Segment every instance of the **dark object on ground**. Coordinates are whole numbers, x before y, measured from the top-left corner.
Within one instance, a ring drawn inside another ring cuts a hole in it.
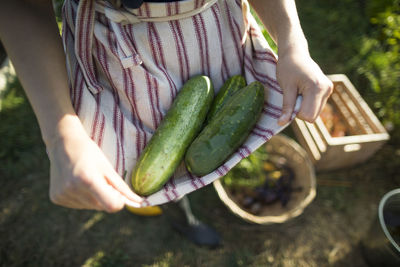
[[[370,266],[400,266],[400,249],[399,238],[400,216],[400,188],[391,191],[385,194],[379,203],[378,214],[368,233],[361,242],[362,253]]]
[[[165,213],[173,228],[194,243],[201,246],[205,246],[210,248],[214,248],[218,247],[221,243],[221,239],[220,235],[216,231],[216,230],[202,222],[197,218],[193,214],[190,207],[189,199],[186,196],[177,202],[173,202],[169,203],[163,207]]]

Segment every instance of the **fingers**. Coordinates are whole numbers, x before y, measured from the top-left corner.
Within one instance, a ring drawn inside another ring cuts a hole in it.
[[[142,200],[142,198],[133,192],[128,185],[118,174],[110,165],[105,171],[106,173],[106,179],[109,184],[117,190],[129,200],[132,202],[140,203]]]
[[[289,122],[291,118],[291,116],[293,112],[296,101],[298,91],[296,85],[291,85],[283,89],[283,103],[281,116],[279,117],[278,122],[279,125],[282,126]]]
[[[125,203],[125,198],[113,187],[107,183],[105,179],[99,179],[88,188],[88,189],[93,195],[100,204],[103,210],[110,212],[116,212],[120,210],[124,207]]]
[[[331,81],[327,80],[324,80],[320,83],[314,83],[308,84],[307,88],[301,91],[303,96],[303,100],[299,111],[297,115],[298,118],[309,122],[314,122],[316,118],[317,118],[323,107],[326,103],[333,90],[333,85]]]

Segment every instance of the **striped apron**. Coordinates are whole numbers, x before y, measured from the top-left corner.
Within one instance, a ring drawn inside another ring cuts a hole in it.
[[[190,174],[182,164],[166,185],[159,191],[145,198],[142,206],[157,205],[168,202],[207,185],[225,174],[242,159],[255,150],[284,128],[277,124],[282,105],[282,91],[276,80],[276,56],[271,50],[255,20],[249,11],[247,0],[190,0],[166,3],[144,3],[140,8],[130,10],[115,7],[108,2],[101,0],[66,0],[63,9],[63,41],[67,59],[67,69],[69,77],[70,96],[75,110],[87,132],[98,145],[121,176],[126,172],[126,182],[130,184],[131,173],[138,158],[172,103],[183,84],[191,77],[201,74],[211,77],[216,93],[225,80],[236,74],[243,74],[248,83],[257,80],[265,85],[265,102],[262,115],[246,142],[221,166],[213,172],[203,177],[197,177]],[[298,99],[295,110],[299,109],[300,99]]]

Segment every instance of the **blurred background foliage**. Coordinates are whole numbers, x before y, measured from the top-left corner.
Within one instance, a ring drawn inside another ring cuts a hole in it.
[[[347,75],[375,113],[384,124],[391,135],[391,144],[400,144],[400,60],[399,55],[400,39],[400,0],[362,0],[354,1],[350,0],[330,1],[299,0],[297,3],[301,22],[309,43],[311,54],[325,72],[329,74],[338,73],[343,73]]]

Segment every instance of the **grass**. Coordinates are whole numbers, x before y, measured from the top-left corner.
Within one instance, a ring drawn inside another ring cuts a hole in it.
[[[400,150],[389,143],[366,163],[346,169],[316,174],[319,182],[316,198],[300,217],[279,225],[261,226],[251,225],[235,217],[221,202],[211,186],[192,193],[190,197],[195,214],[204,221],[214,226],[223,238],[223,246],[214,250],[195,246],[180,235],[173,231],[165,216],[150,218],[140,217],[125,211],[114,214],[92,211],[70,210],[51,204],[48,198],[48,174],[49,164],[34,115],[19,83],[16,79],[8,85],[3,97],[0,121],[0,266],[177,266],[366,266],[358,246],[359,241],[363,238],[376,217],[377,205],[384,193],[400,185],[400,179],[397,173],[400,166]],[[312,55],[326,73],[346,73],[353,80],[352,73],[347,61],[357,51],[359,38],[369,30],[359,7],[360,1],[331,1],[301,0],[297,2],[303,27],[308,38]],[[321,182],[326,180],[351,181],[345,186],[328,186]],[[290,134],[290,128],[285,133]]]

